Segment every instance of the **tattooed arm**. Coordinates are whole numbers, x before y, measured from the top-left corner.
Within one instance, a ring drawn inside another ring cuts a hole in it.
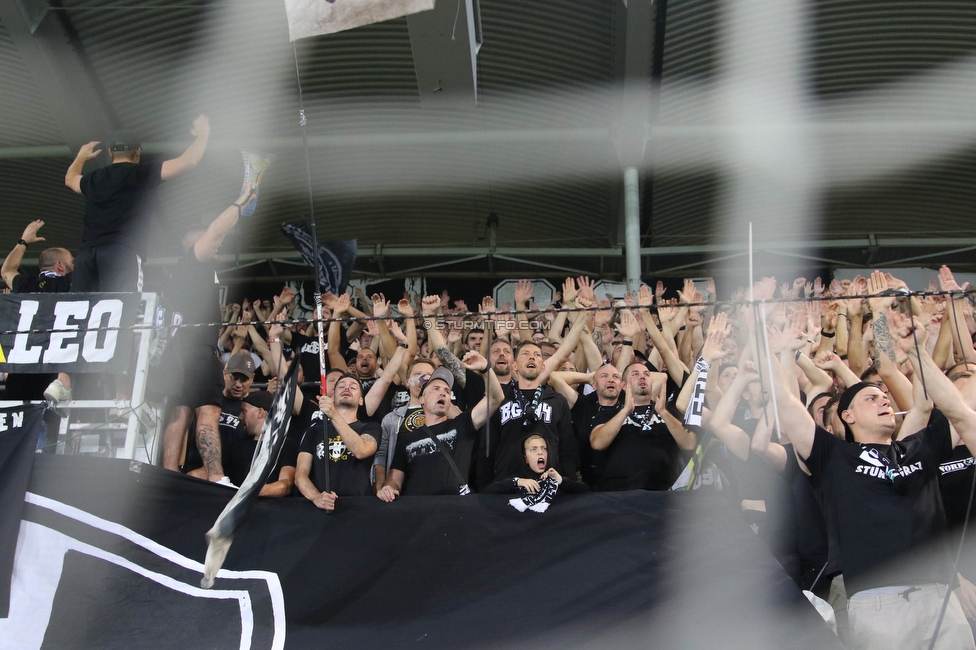
[[[424,297],[422,304],[430,349],[434,351],[445,367],[450,370],[459,386],[463,388],[466,383],[466,372],[459,359],[450,349],[441,331],[436,327],[436,323],[433,318],[434,312],[434,302],[435,296]]]
[[[898,368],[895,358],[895,343],[890,331],[890,308],[894,301],[894,296],[876,295],[888,288],[887,279],[879,271],[874,271],[869,281],[869,290],[874,296],[868,300],[868,305],[874,316],[874,350],[873,354],[874,364],[888,389],[890,396],[899,410],[911,410],[913,401],[911,382]]]
[[[221,410],[219,406],[213,405],[205,405],[196,409],[197,421],[196,427],[197,445],[209,481],[219,481],[224,475],[224,470],[222,466],[221,447],[221,441],[219,433],[219,419]]]

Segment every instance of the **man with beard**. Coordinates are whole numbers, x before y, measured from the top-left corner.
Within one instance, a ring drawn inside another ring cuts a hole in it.
[[[252,392],[245,396],[241,405],[241,419],[243,434],[232,443],[230,456],[231,460],[228,471],[231,481],[238,486],[242,484],[250,470],[252,462],[268,412],[274,402],[274,394],[260,390]],[[273,498],[287,497],[290,493],[294,484],[297,444],[293,438],[286,438],[277,461],[269,475],[266,483],[261,489],[259,496]]]
[[[487,373],[490,396],[482,399],[472,408],[449,420],[448,416],[451,405],[450,397],[454,382],[454,375],[445,368],[438,368],[422,386],[419,399],[423,409],[424,425],[399,436],[389,475],[376,496],[385,502],[391,502],[401,495],[467,494],[466,478],[469,474],[477,430],[484,425],[493,410],[497,408],[503,398],[501,387],[483,356],[475,352],[468,352],[462,361],[465,368],[483,374]]]
[[[667,410],[667,382],[662,376],[652,382],[652,374],[645,364],[634,361],[625,370],[625,396],[623,408],[614,413],[610,410],[603,411],[594,418],[596,423],[590,435],[591,446],[596,451],[606,451],[606,463],[599,489],[606,491],[615,491],[639,489],[652,490],[668,490],[673,484],[681,468],[680,451],[691,452],[697,447],[696,436],[684,428],[681,421]]]
[[[605,461],[605,454],[594,451],[590,444],[590,434],[595,425],[597,415],[608,411],[614,413],[620,409],[621,372],[613,364],[605,363],[590,375],[560,371],[552,373],[552,386],[565,397],[571,408],[571,416],[579,454],[580,470],[583,481],[593,488],[599,483]],[[588,377],[594,392],[582,395],[567,384],[567,379],[572,380],[577,377]]]
[[[338,496],[367,496],[374,493],[371,476],[372,458],[377,448],[377,438],[380,434],[380,427],[375,422],[358,422],[357,413],[363,402],[363,393],[360,381],[351,374],[345,374],[336,381],[333,396],[319,395],[319,411],[313,417],[313,423],[306,431],[301,442],[296,469],[295,483],[300,492],[318,508],[328,511],[334,510]],[[325,478],[326,470],[330,475],[331,490],[326,493]]]
[[[514,366],[514,358],[512,346],[507,340],[497,339],[491,343],[489,350],[489,359],[492,369],[496,375],[500,384],[505,385],[509,384],[512,380],[512,370]]]
[[[577,448],[567,400],[546,383],[551,373],[562,365],[576,347],[585,324],[586,318],[578,318],[555,355],[544,361],[540,346],[532,341],[522,341],[516,350],[513,381],[503,386],[504,399],[491,423],[490,450],[492,457],[490,472],[480,472],[477,485],[484,486],[493,482],[495,477],[515,475],[524,463],[522,444],[528,432],[537,432],[545,438],[553,467],[563,476],[575,477],[577,469]]]

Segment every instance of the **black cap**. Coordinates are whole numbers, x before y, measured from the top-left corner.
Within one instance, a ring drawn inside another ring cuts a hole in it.
[[[110,151],[117,152],[135,151],[141,147],[141,140],[132,130],[120,130],[113,133],[109,145]]]
[[[267,391],[263,390],[259,390],[248,393],[244,398],[243,401],[251,405],[262,409],[269,412],[274,401],[274,395]]]
[[[422,396],[432,381],[439,380],[445,382],[448,386],[449,390],[453,390],[454,382],[454,375],[445,367],[441,366],[434,370],[434,371],[425,383],[422,385],[420,393]]]

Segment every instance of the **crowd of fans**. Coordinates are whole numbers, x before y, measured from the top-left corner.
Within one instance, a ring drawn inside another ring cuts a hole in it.
[[[285,446],[261,496],[305,498],[324,511],[340,510],[345,497],[375,497],[385,502],[416,495],[509,494],[514,508],[541,512],[567,492],[714,489],[725,496],[799,586],[827,600],[836,612],[840,636],[854,648],[924,648],[938,626],[937,648],[974,648],[970,621],[976,620],[976,561],[952,561],[972,502],[976,440],[976,327],[970,293],[942,266],[938,283],[914,295],[903,281],[879,272],[849,281],[795,280],[780,286],[770,277],[721,301],[711,280],[701,294],[690,280],[672,297],[660,285],[619,296],[597,296],[590,278],[567,278],[551,306],[537,307],[531,282],[518,282],[513,303],[498,306],[487,296],[473,309],[444,295],[406,295],[394,303],[381,294],[324,295],[326,389],[321,395],[319,334],[315,322],[295,320],[296,293],[287,286],[276,296],[219,307],[213,280],[213,256],[251,197],[248,191],[226,210],[188,234],[170,305],[175,335],[166,356],[176,366],[159,368],[155,379],[173,399],[164,437],[164,467],[213,481],[239,486],[247,474],[276,388],[290,364],[298,364],[303,389],[296,398]],[[131,135],[112,144],[114,165],[135,165],[130,174],[95,180],[80,172],[95,143],[86,144],[65,180],[69,187],[86,195],[86,223],[119,208],[92,209],[91,204],[113,196],[112,186],[150,187],[196,163],[205,146],[208,126],[202,117],[194,125],[196,140],[180,165],[143,167]],[[4,263],[1,276],[12,291],[67,290],[74,258],[63,248],[41,253],[41,274],[29,282],[17,270],[26,245],[42,240],[34,221]],[[113,246],[130,246],[133,233],[114,239],[105,229],[85,244],[87,288],[104,272]],[[180,323],[219,322],[223,327],[180,328]],[[141,262],[138,254],[118,273],[130,275]],[[31,382],[35,393],[54,377]]]

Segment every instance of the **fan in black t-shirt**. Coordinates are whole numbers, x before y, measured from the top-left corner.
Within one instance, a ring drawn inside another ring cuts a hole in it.
[[[420,401],[424,414],[424,425],[398,436],[392,464],[385,483],[377,492],[377,497],[389,503],[401,495],[460,494],[467,484],[477,430],[483,426],[490,415],[488,399],[484,398],[475,406],[453,419],[448,419],[454,375],[444,367],[437,368],[421,388]],[[502,390],[487,361],[478,352],[468,352],[462,361],[466,369],[489,374],[491,409],[496,409],[502,398]],[[447,450],[451,455],[450,462],[443,454]]]
[[[592,448],[597,451],[606,451],[606,463],[599,489],[610,491],[641,489],[652,490],[668,490],[673,484],[681,468],[681,450],[692,452],[698,444],[695,434],[685,429],[682,422],[667,409],[667,380],[661,373],[652,373],[643,362],[633,362],[624,371],[625,391],[624,405],[618,412],[605,411],[597,415],[590,437]]]
[[[363,401],[362,386],[356,377],[346,373],[336,381],[333,396],[319,396],[319,411],[314,415],[312,424],[306,431],[300,444],[296,473],[296,486],[303,495],[321,509],[330,511],[335,509],[338,496],[368,496],[373,493],[371,476],[372,458],[375,453],[380,435],[379,424],[357,421],[357,411]]]
[[[99,141],[90,142],[82,146],[66,172],[65,185],[86,198],[82,244],[77,256],[77,269],[72,288],[76,292],[109,291],[140,291],[142,287],[141,261],[146,255],[148,220],[152,211],[155,192],[160,183],[195,167],[203,155],[209,138],[210,126],[208,118],[202,114],[194,120],[191,133],[196,139],[179,158],[149,164],[141,161],[141,142],[132,132],[123,131],[113,134],[109,147],[112,164],[83,175],[84,163],[101,153],[95,147]]]
[[[42,251],[38,258],[39,272],[37,276],[19,273],[19,267],[28,245],[45,240],[36,233],[45,223],[41,220],[35,220],[27,225],[19,242],[13,247],[0,268],[0,273],[7,287],[14,293],[57,293],[70,291],[74,259],[69,250],[62,248],[49,248]],[[70,399],[70,378],[64,373],[52,373],[32,374],[10,373],[6,377],[5,398],[17,400],[38,400],[47,398],[57,402]]]
[[[953,581],[951,558],[944,540],[945,520],[938,486],[939,464],[950,457],[958,430],[971,446],[976,446],[976,413],[965,405],[961,396],[925,349],[926,332],[907,318],[889,309],[890,302],[881,297],[868,301],[874,314],[876,344],[881,355],[894,348],[892,339],[908,356],[914,369],[916,404],[906,417],[897,440],[892,441],[896,420],[887,396],[875,385],[861,382],[845,390],[836,409],[845,427],[846,442],[817,426],[801,402],[778,382],[774,383],[782,425],[822,491],[829,525],[836,531],[848,595],[852,638],[884,640],[892,627],[917,629],[916,638],[904,639],[905,647],[923,647],[934,632],[934,620],[942,605],[945,586]],[[954,647],[973,647],[972,635],[958,600],[952,595],[938,637]],[[917,422],[925,422],[926,394],[941,411],[933,411],[926,426],[919,431]],[[887,286],[883,274],[873,273],[870,283],[874,293]],[[920,383],[924,374],[926,391]]]
[[[274,395],[266,391],[256,391],[248,394],[241,405],[241,421],[245,435],[237,437],[233,442],[230,449],[228,468],[228,474],[233,484],[241,486],[250,470],[251,464],[266,417],[267,412],[272,406]],[[284,497],[290,495],[294,482],[297,453],[297,443],[292,439],[286,438],[277,462],[270,472],[267,482],[261,489],[259,497]]]

